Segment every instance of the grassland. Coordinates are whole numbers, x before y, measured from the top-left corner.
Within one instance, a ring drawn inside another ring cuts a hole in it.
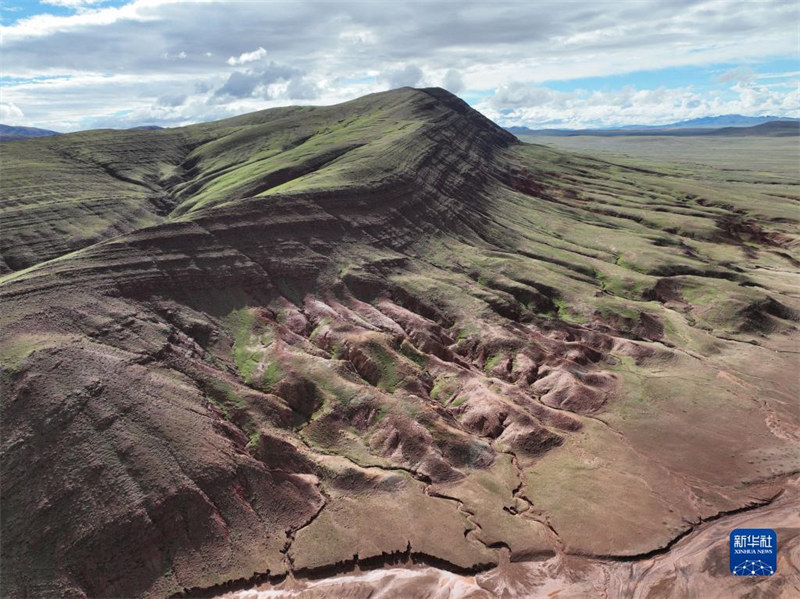
[[[616,157],[625,159],[628,164],[650,165],[663,168],[682,169],[707,177],[738,181],[738,177],[747,182],[783,180],[790,185],[796,183],[796,167],[800,152],[798,141],[795,137],[739,137],[719,138],[698,136],[680,137],[615,136],[611,137],[582,136],[554,137],[540,136],[522,137],[523,141],[586,154],[596,157]],[[712,167],[708,171],[702,167]]]

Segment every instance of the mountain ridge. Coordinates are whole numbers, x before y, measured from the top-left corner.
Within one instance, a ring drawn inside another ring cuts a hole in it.
[[[634,135],[714,135],[723,130],[729,135],[739,134],[744,135],[751,135],[766,131],[776,126],[770,123],[782,123],[776,127],[782,127],[789,131],[793,131],[800,122],[800,118],[767,116],[761,117],[745,117],[741,115],[725,115],[717,117],[705,117],[663,125],[629,125],[617,127],[578,129],[557,128],[551,129],[532,129],[522,126],[507,127],[506,129],[516,135]]]
[[[800,307],[787,286],[771,285],[774,271],[791,269],[797,245],[789,186],[762,173],[737,194],[715,171],[697,176],[600,160],[520,142],[446,91],[401,89],[330,107],[276,109],[175,130],[84,132],[2,146],[2,189],[4,275],[0,277],[3,471],[2,594],[171,597],[237,581],[313,576],[350,565],[411,559],[465,573],[554,555],[636,557],[666,546],[699,520],[774,496],[776,481],[800,456],[793,440],[799,424],[779,385]],[[761,379],[748,374],[746,365],[758,362]],[[685,447],[704,448],[688,461]],[[758,402],[746,392],[758,384]]]
[[[12,126],[0,124],[0,142],[4,142],[20,140],[46,136],[59,135],[58,132],[40,128],[19,126]]]
[[[219,201],[215,186],[224,190],[224,202],[231,203],[231,193],[240,199],[255,195],[262,195],[276,188],[286,190],[292,179],[312,180],[327,170],[318,168],[329,162],[348,163],[347,168],[365,171],[356,159],[366,151],[359,148],[369,141],[369,117],[362,128],[347,134],[350,140],[336,138],[336,133],[326,121],[351,105],[357,110],[378,106],[382,99],[413,93],[418,109],[424,112],[428,102],[438,101],[428,92],[399,91],[392,94],[377,94],[335,107],[273,109],[211,123],[170,130],[117,132],[102,131],[67,134],[52,142],[48,141],[27,144],[20,154],[37,158],[47,151],[53,155],[52,169],[58,168],[60,177],[68,182],[74,179],[76,189],[83,174],[94,177],[92,186],[101,182],[104,187],[129,197],[132,205],[125,211],[136,218],[131,224],[155,225],[160,219],[159,212],[175,212],[175,217],[192,214]],[[247,164],[237,164],[239,154],[262,143],[259,134],[272,131],[286,119],[300,112],[306,125],[289,130],[287,139],[275,141],[276,147],[268,149],[263,159]],[[196,182],[192,178],[206,158],[202,140],[210,129],[230,132],[222,141],[216,141],[211,146],[237,147],[226,163],[214,166],[215,173]],[[517,143],[514,138],[452,96],[439,104],[457,119],[468,119],[487,135],[493,135],[497,143]],[[0,251],[9,270],[30,267],[33,258],[17,257],[15,251],[29,251],[35,241],[30,239],[24,249],[12,232],[6,231]],[[134,147],[133,152],[165,152],[168,162],[164,166],[148,165],[152,172],[130,169],[125,160],[136,159],[139,154],[121,154]],[[84,156],[87,144],[99,144],[123,134],[130,141],[123,150],[109,148],[110,154],[98,157]],[[55,243],[53,258],[67,250],[75,250],[75,238],[70,230],[70,247],[65,246],[65,236],[43,238],[41,244]],[[84,204],[105,220],[93,197],[78,201],[80,210]],[[335,139],[322,153],[317,151],[314,138],[318,132],[321,139]],[[158,182],[156,168],[176,169]],[[404,104],[393,107],[391,102],[379,110],[404,110]],[[349,184],[343,180],[325,180],[325,186]],[[109,216],[119,217],[120,206],[116,201]],[[276,157],[281,163],[270,172],[270,157]],[[388,137],[381,134],[381,139],[372,138],[371,143],[386,144]],[[36,261],[48,254],[43,247],[36,251]],[[6,221],[22,233],[23,229],[13,218]],[[40,206],[34,205],[26,207],[36,217]],[[308,125],[313,119],[312,115],[319,115],[320,125]],[[242,132],[235,129],[245,123],[253,127]],[[53,210],[44,198],[40,210]],[[86,244],[98,241],[96,236],[86,236]],[[404,127],[400,113],[396,118],[397,127]],[[141,198],[146,198],[147,212],[142,211]],[[296,156],[295,164],[283,164],[292,156]],[[428,127],[442,128],[427,118]],[[117,228],[109,228],[107,234],[118,234]],[[403,137],[402,129],[397,129],[394,136]],[[260,119],[275,117],[261,125]],[[199,143],[190,139],[191,135],[199,137]],[[192,197],[187,203],[180,200],[187,196]],[[246,173],[240,181],[236,179],[242,172]],[[354,152],[355,160],[345,155]],[[367,177],[377,178],[372,171]],[[235,180],[232,187],[225,182]],[[27,188],[19,186],[20,194]]]

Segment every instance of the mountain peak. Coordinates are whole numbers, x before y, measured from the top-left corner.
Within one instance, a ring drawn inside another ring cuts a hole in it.
[[[40,186],[45,190],[50,186],[79,190],[89,186],[112,194],[121,187],[145,200],[146,212],[137,201],[94,209],[109,236],[176,219],[202,221],[212,227],[218,218],[235,219],[268,220],[283,198],[311,198],[331,214],[358,212],[365,232],[388,228],[389,221],[396,220],[397,236],[385,240],[386,245],[399,246],[442,224],[445,213],[462,213],[483,185],[474,174],[485,170],[495,152],[516,143],[516,138],[442,88],[402,88],[370,95],[334,106],[277,108],[187,127],[154,131],[143,129],[88,131],[62,135],[46,145],[8,156],[22,168],[37,156],[46,156],[53,173],[60,172],[60,178],[44,176]],[[97,241],[96,230],[77,235],[52,229],[38,239],[35,252],[15,240],[11,231],[4,261],[11,270],[18,270]],[[412,224],[397,214],[417,210]],[[85,201],[77,194],[71,206],[77,209]],[[250,213],[257,204],[258,215]],[[120,211],[130,218],[120,219]]]

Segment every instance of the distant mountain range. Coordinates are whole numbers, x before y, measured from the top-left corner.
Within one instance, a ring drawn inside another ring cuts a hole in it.
[[[47,136],[60,135],[60,133],[55,131],[32,127],[12,126],[0,124],[0,142],[14,141]],[[152,125],[146,125],[130,128],[130,130],[161,130],[163,127]]]
[[[656,126],[638,125],[592,129],[533,129],[526,127],[508,127],[507,130],[516,135],[537,135],[560,136],[589,135],[611,136],[620,135],[704,135],[708,134],[737,135],[795,135],[800,122],[798,118],[772,116],[752,117],[734,114],[711,117],[705,117]],[[781,123],[782,125],[758,128],[765,124]],[[735,129],[741,131],[726,131],[730,129]]]
[[[781,121],[800,121],[800,119],[796,118],[775,116],[746,116],[735,114],[730,114],[711,117],[704,117],[692,119],[664,125],[654,126],[636,125],[621,127],[624,129],[659,129],[704,128],[741,127],[750,127],[770,122]]]
[[[800,135],[800,120],[785,120],[768,122],[749,127],[740,127],[734,126],[708,130],[701,130],[701,132],[693,134],[700,135],[725,136],[733,137],[752,136],[787,137]],[[698,131],[694,129],[681,130],[684,131]]]
[[[54,131],[31,127],[11,126],[0,124],[0,142],[11,141],[36,137],[41,137],[45,136],[58,135],[59,133]]]

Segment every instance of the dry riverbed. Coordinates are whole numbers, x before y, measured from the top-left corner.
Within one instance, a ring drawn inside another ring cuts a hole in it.
[[[386,568],[309,581],[288,580],[278,585],[261,585],[256,588],[225,593],[219,599],[397,599],[476,599],[569,598],[588,597],[648,599],[667,597],[742,598],[746,597],[785,598],[800,597],[800,476],[788,482],[784,490],[774,501],[759,507],[727,515],[698,526],[666,551],[645,559],[631,560],[594,559],[567,555],[558,555],[545,561],[504,564],[490,571],[474,576],[462,576],[435,568],[410,566]],[[778,533],[779,546],[777,574],[769,577],[733,577],[728,570],[728,535],[735,528],[774,528]]]

